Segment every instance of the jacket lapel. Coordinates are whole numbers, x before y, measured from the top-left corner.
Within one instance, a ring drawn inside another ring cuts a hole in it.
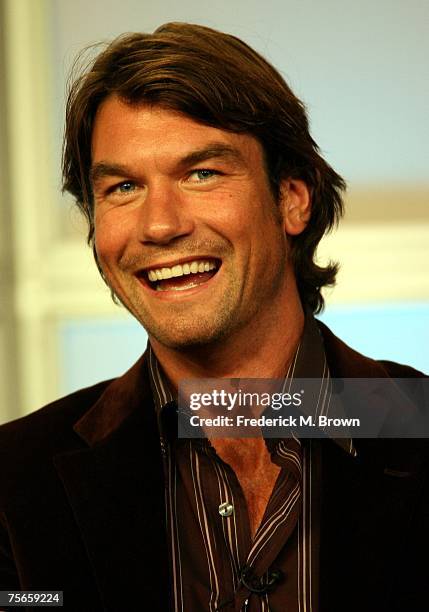
[[[321,611],[338,612],[346,609],[351,611],[364,609],[368,612],[391,609],[395,600],[395,591],[401,583],[403,567],[401,554],[407,547],[412,521],[423,479],[422,467],[427,455],[427,445],[425,440],[407,439],[354,439],[357,457],[346,453],[330,440],[317,441],[321,448],[321,478],[320,491],[321,501],[320,524]],[[332,377],[349,378],[387,378],[389,374],[382,365],[355,352],[334,336],[324,325],[319,323],[324,340],[327,359]]]
[[[357,457],[353,458],[330,441],[322,441],[321,480],[321,527],[320,542],[321,602],[329,602],[329,607],[321,607],[322,611],[359,610],[374,611],[390,609],[396,589],[401,587],[403,568],[403,552],[408,549],[410,533],[413,529],[412,519],[418,502],[423,480],[423,472],[404,458],[407,454],[401,440],[356,440]],[[420,447],[420,461],[422,457],[420,441],[414,439],[411,443]],[[390,462],[388,444],[396,455]]]
[[[90,560],[105,610],[134,609],[140,600],[149,609],[168,610],[168,572],[166,538],[163,468],[155,414],[152,403],[145,363],[143,358],[125,375],[111,384],[93,407],[75,426],[75,431],[88,443],[88,448],[56,456],[55,464],[65,489]]]

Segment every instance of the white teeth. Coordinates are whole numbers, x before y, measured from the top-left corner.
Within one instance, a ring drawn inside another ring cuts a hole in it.
[[[177,265],[172,268],[172,273],[173,277],[175,277],[182,276],[183,274],[182,266],[181,265]]]
[[[199,261],[188,262],[182,265],[180,264],[175,265],[170,268],[166,267],[148,271],[148,277],[149,281],[156,282],[154,281],[169,279],[173,277],[178,277],[184,275],[207,272],[216,269],[216,265],[214,261],[205,261],[197,260]]]

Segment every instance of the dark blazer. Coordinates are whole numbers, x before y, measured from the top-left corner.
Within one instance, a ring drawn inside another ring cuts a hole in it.
[[[0,590],[64,590],[64,609],[76,612],[169,611],[169,587],[162,459],[144,355],[124,376],[74,393],[30,415],[0,427]],[[318,441],[319,457],[316,467],[320,476],[320,612],[400,612],[429,611],[429,575],[426,557],[429,550],[428,445],[425,440],[356,440],[357,459],[350,456],[330,440]],[[330,371],[334,377],[411,377],[421,375],[410,368],[387,362],[376,362],[353,351],[321,324]]]

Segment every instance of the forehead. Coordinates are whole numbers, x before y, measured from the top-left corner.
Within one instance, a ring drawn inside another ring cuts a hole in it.
[[[248,165],[263,165],[263,154],[261,145],[256,138],[248,134],[239,134],[203,124],[184,114],[155,105],[137,104],[128,104],[113,94],[101,104],[96,115],[93,128],[91,146],[93,164],[102,161],[119,161],[126,163],[129,159],[135,159],[136,155],[145,156],[153,156],[172,161],[185,156],[194,150],[200,149],[214,143],[235,149]]]

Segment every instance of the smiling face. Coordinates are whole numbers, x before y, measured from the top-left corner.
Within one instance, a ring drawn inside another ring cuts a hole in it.
[[[92,179],[94,196],[95,244],[97,256],[107,282],[117,296],[146,329],[150,337],[166,347],[179,348],[205,345],[241,334],[251,338],[252,330],[259,329],[287,302],[294,288],[293,271],[289,270],[286,209],[290,201],[294,202],[295,185],[288,185],[288,197],[275,201],[268,183],[261,146],[253,136],[232,133],[197,123],[187,116],[158,107],[127,105],[112,95],[99,108],[95,121],[92,139]]]

